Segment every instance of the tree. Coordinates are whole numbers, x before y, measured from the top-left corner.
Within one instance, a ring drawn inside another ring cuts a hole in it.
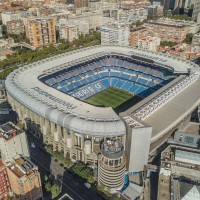
[[[192,33],[188,33],[186,36],[186,37],[183,42],[189,44],[191,44],[193,36],[193,34]]]
[[[60,192],[60,186],[58,184],[54,184],[51,188],[52,197],[54,198],[58,196]]]
[[[51,190],[52,186],[51,186],[50,182],[46,182],[45,185],[45,189],[47,192],[51,192]]]
[[[2,28],[2,34],[4,38],[7,38],[7,26],[3,24],[1,28]]]
[[[178,43],[170,41],[161,41],[160,45],[163,46],[167,46],[172,47],[178,44]]]
[[[47,182],[49,178],[48,177],[46,174],[44,178],[45,182]]]
[[[89,183],[94,183],[95,180],[94,180],[93,176],[89,176],[87,180]]]

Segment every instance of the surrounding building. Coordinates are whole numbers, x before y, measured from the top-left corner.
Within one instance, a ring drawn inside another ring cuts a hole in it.
[[[11,190],[9,181],[8,176],[6,169],[6,167],[2,161],[1,159],[0,162],[0,199],[2,199],[6,198],[9,194],[9,193]]]
[[[129,46],[130,29],[128,25],[126,24],[113,23],[106,26],[103,26],[101,29],[101,44],[104,45],[114,45],[125,46]]]
[[[7,172],[11,188],[11,189],[14,193],[16,195],[21,199],[35,200],[39,200],[43,197],[41,180],[40,178],[40,174],[38,171],[38,169],[31,161],[24,157],[20,155],[16,155],[13,159],[8,165],[7,168]]]
[[[119,10],[116,12],[120,13],[116,15],[119,16],[119,20],[123,22],[131,23],[139,21],[143,21],[143,20],[147,19],[148,12],[147,8],[134,8],[136,9],[123,10]]]
[[[89,0],[74,0],[74,7],[75,9],[79,8],[88,7],[89,3]]]
[[[139,39],[143,38],[147,36],[149,36],[148,28],[144,27],[132,27],[134,28],[130,28],[130,46],[133,47],[138,46],[138,43]]]
[[[59,21],[59,25],[63,24],[68,25],[74,25],[78,27],[79,34],[83,34],[84,35],[100,29],[102,26],[108,23],[110,23],[114,21],[114,19],[112,18],[102,16],[102,12],[98,11],[91,11],[87,12],[82,12],[78,14],[72,14],[68,15],[67,19],[61,18]]]
[[[196,58],[199,58],[200,56],[199,48],[195,46],[196,47],[192,47],[190,44],[182,43],[180,44],[178,44],[172,47],[164,46],[158,46],[157,49],[158,52],[166,53],[171,55],[176,56],[182,59],[189,60]]]
[[[158,37],[154,37],[149,36],[142,38],[138,40],[138,45],[136,45],[140,48],[146,49],[152,51],[157,51],[157,48],[160,44],[161,39]]]
[[[200,1],[199,0],[195,0],[193,11],[192,19],[193,21],[197,21],[198,16],[200,12]]]
[[[197,142],[191,134],[184,135],[180,134],[179,137],[179,141],[178,145],[170,145],[162,152],[161,157],[161,166],[159,175],[158,192],[158,199],[174,199],[178,200],[189,199],[200,199],[200,186],[199,182],[200,176],[200,149],[193,149],[193,144],[195,144],[195,140]],[[182,140],[183,146],[180,145]]]
[[[71,42],[76,39],[78,39],[79,34],[78,33],[78,27],[74,25],[60,25],[59,27],[59,31],[60,39],[64,39],[70,42]]]
[[[5,25],[7,25],[7,22],[15,20],[19,20],[21,16],[21,14],[20,13],[10,12],[5,12],[1,13],[1,15],[2,23]]]
[[[25,157],[29,157],[29,150],[28,148],[26,136],[24,131],[21,130],[11,122],[9,122],[2,125],[0,125],[0,148],[2,159],[6,164],[12,160],[14,156],[19,154],[25,156]]]
[[[15,34],[17,35],[24,32],[25,31],[24,26],[24,24],[22,20],[13,20],[6,23],[7,28],[7,32],[10,34]]]
[[[144,23],[144,26],[148,28],[151,32],[152,35],[156,37],[160,37],[162,39],[160,40],[166,41],[181,42],[185,39],[186,35],[189,31],[187,26],[183,24],[177,24],[176,21],[174,21],[170,20],[170,22],[167,20],[152,20]]]
[[[196,33],[198,34],[193,35],[192,41],[192,45],[193,47],[198,48],[196,49],[200,51],[200,33]]]
[[[38,18],[36,19],[30,19],[27,26],[26,31],[27,38],[30,40],[30,44],[36,48],[56,43],[56,25],[54,20],[52,19],[42,18]]]

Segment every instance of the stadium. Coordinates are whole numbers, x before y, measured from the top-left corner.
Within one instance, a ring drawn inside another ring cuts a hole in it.
[[[123,187],[125,171],[131,172],[141,172],[151,156],[155,154],[160,146],[169,138],[172,133],[186,122],[195,108],[200,105],[200,92],[199,68],[196,64],[163,54],[125,47],[111,46],[95,46],[63,54],[30,64],[16,70],[8,76],[5,83],[9,102],[18,114],[19,118],[29,131],[40,138],[42,142],[53,146],[53,149],[61,152],[73,161],[79,160],[98,168],[98,182],[115,191]]]

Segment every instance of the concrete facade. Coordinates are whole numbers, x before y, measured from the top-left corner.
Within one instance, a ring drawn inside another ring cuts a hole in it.
[[[146,165],[148,161],[148,156],[150,148],[150,143],[152,131],[152,127],[141,127],[139,128],[132,128],[131,127],[132,131],[128,131],[128,134],[126,140],[126,150],[129,160],[127,160],[127,168],[129,172],[134,172],[143,171],[145,163]],[[128,154],[129,152],[129,156]]]
[[[101,144],[101,155],[99,155],[98,162],[98,184],[102,184],[108,188],[110,188],[113,192],[122,188],[124,184],[124,177],[125,171],[126,159],[124,153],[124,147],[121,142],[114,140],[115,141],[109,140],[108,140]]]
[[[54,20],[52,19],[40,19],[42,18],[38,19],[29,20],[28,23],[26,30],[26,34],[30,41],[30,44],[35,47],[37,48],[40,47],[47,45],[54,44],[56,43],[56,25]]]
[[[4,161],[6,163],[11,161],[15,155],[19,154],[25,156],[25,157],[29,157],[29,151],[27,143],[25,132],[22,131],[17,127],[13,124],[10,122],[7,123],[0,126],[0,149],[2,158]]]
[[[129,26],[125,24],[115,23],[117,24],[112,24],[105,26],[104,25],[101,29],[101,44],[104,45],[114,45],[125,46],[129,46],[129,42],[130,30]]]

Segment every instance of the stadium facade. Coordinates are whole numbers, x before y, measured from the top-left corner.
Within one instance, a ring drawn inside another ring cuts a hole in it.
[[[149,155],[153,155],[157,149],[172,133],[176,129],[189,117],[192,112],[200,103],[200,95],[199,90],[200,86],[199,71],[199,67],[193,63],[163,54],[125,47],[111,46],[97,46],[74,51],[39,61],[20,68],[11,73],[7,78],[5,83],[7,91],[8,99],[14,109],[18,114],[19,118],[25,125],[28,130],[39,137],[45,143],[53,146],[54,150],[62,151],[65,156],[68,155],[73,162],[79,160],[94,166],[98,166],[98,181],[113,190],[119,189],[123,186],[123,182],[125,170],[129,172],[141,172],[148,161]],[[110,87],[115,87],[141,97],[143,99],[138,103],[117,114],[111,107],[102,107],[89,104],[84,101],[86,99]],[[116,183],[111,184],[112,180]]]

